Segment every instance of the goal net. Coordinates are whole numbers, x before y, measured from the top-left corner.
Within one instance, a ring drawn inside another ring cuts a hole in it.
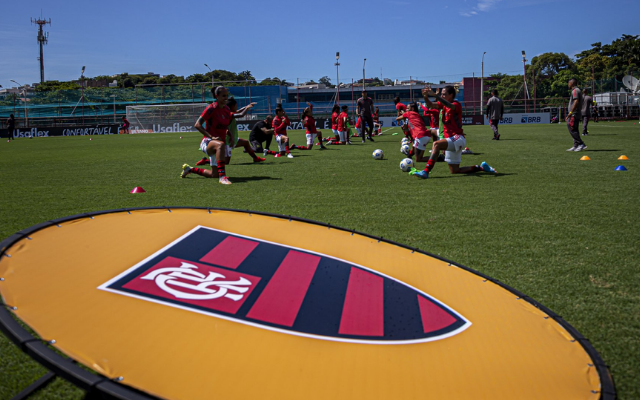
[[[187,104],[151,105],[127,106],[126,111],[127,120],[130,122],[132,132],[138,131],[157,132],[180,132],[195,131],[194,125],[197,119],[206,107],[208,103],[191,103]]]

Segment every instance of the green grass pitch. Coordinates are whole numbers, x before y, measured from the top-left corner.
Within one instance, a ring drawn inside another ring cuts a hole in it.
[[[86,212],[129,207],[170,206],[191,206],[245,209],[302,217],[379,236],[435,253],[483,272],[527,294],[559,314],[591,341],[612,371],[620,399],[640,399],[640,278],[638,257],[640,197],[640,126],[631,122],[591,122],[586,153],[565,152],[573,144],[564,124],[500,126],[502,140],[493,142],[489,126],[466,126],[468,145],[475,155],[463,155],[463,166],[487,161],[499,174],[450,175],[445,163],[438,163],[427,181],[402,173],[398,166],[401,159],[399,129],[387,131],[373,143],[361,144],[357,139],[352,146],[331,146],[325,151],[293,151],[294,159],[268,157],[266,163],[254,164],[249,156],[236,149],[226,172],[234,184],[228,186],[194,175],[179,179],[182,163],[193,164],[203,156],[198,147],[201,135],[193,133],[99,136],[25,139],[0,143],[0,239],[44,221]],[[9,399],[45,372],[0,334],[0,399]],[[33,399],[82,398],[84,393],[58,378]],[[371,154],[376,147],[384,150],[385,160],[373,160]],[[305,139],[302,131],[292,131],[293,142],[302,143]],[[136,185],[144,188],[147,193],[129,194]],[[627,172],[614,171],[617,164],[627,166]],[[622,154],[629,156],[629,161],[617,161]],[[591,161],[579,161],[582,155],[589,155]]]

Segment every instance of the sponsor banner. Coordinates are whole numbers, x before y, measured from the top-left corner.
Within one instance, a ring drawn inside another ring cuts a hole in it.
[[[119,125],[96,125],[94,126],[57,127],[50,127],[42,128],[34,127],[26,129],[24,128],[15,129],[11,132],[6,129],[0,129],[0,137],[5,138],[11,138],[15,139],[20,138],[46,137],[57,136],[74,136],[97,135],[113,135],[118,134]]]
[[[462,117],[462,121],[463,125],[483,125],[484,123],[484,116],[482,115],[468,115]]]
[[[546,112],[547,113],[522,113],[504,114],[502,119],[500,120],[500,124],[550,124],[550,113]],[[485,115],[484,122],[487,125],[489,125],[489,121]]]
[[[131,128],[130,133],[133,134],[149,133],[153,133],[153,130],[151,129],[132,129]]]

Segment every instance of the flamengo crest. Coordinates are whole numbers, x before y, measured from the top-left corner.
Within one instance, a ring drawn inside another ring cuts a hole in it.
[[[402,282],[362,266],[329,256],[258,239],[199,226],[98,288],[107,291],[278,332],[326,340],[375,344],[409,344],[443,339],[460,333],[471,325],[464,317],[434,298]]]

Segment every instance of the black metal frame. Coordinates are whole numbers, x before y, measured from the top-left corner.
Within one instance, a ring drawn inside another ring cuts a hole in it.
[[[42,223],[20,231],[0,242],[0,257],[7,256],[6,252],[12,245],[39,230],[73,220],[107,214],[155,209],[168,211],[182,209],[205,210],[209,212],[216,211],[224,211],[265,216],[302,222],[347,232],[397,246],[435,258],[470,272],[507,290],[517,296],[516,299],[526,301],[542,311],[568,331],[575,341],[578,341],[593,361],[601,382],[600,400],[614,400],[616,396],[615,384],[606,364],[590,342],[564,319],[532,298],[505,284],[482,273],[434,254],[379,237],[307,219],[268,213],[234,209],[178,206],[180,207],[148,207],[117,209],[75,215]],[[50,348],[49,343],[32,335],[18,323],[7,309],[12,309],[11,305],[0,306],[0,330],[23,351],[54,374],[89,392],[89,397],[94,395],[100,398],[142,400],[155,399],[157,398],[105,377],[91,373],[77,365],[74,360],[61,356]],[[45,386],[54,377],[47,374],[24,390],[16,398],[26,398],[33,392]]]

